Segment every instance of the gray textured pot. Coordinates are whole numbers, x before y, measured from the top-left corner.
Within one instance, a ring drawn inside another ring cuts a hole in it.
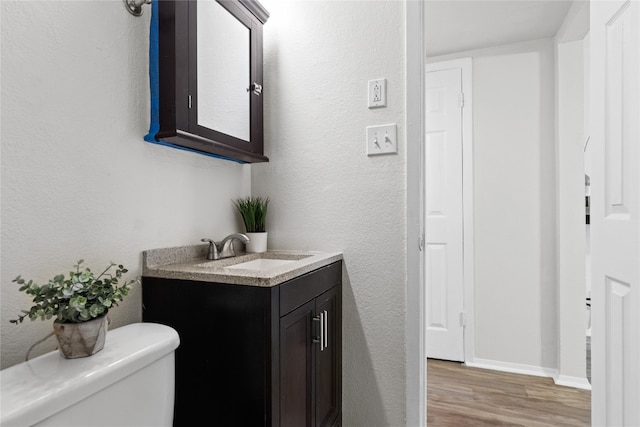
[[[70,359],[90,356],[103,349],[108,325],[107,316],[103,315],[87,322],[77,323],[60,323],[54,320],[54,332],[59,344],[59,351],[64,358]]]

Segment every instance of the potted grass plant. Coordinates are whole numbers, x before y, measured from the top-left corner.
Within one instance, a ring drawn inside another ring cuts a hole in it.
[[[246,252],[265,252],[267,249],[266,215],[269,202],[269,198],[249,196],[232,201],[240,213],[246,230],[246,233],[250,240],[246,245]]]
[[[129,271],[123,266],[112,262],[97,276],[87,267],[82,266],[84,261],[80,260],[74,266],[74,270],[67,275],[61,274],[55,276],[43,285],[38,285],[32,280],[27,281],[20,276],[11,281],[20,285],[19,290],[33,297],[33,304],[29,310],[22,310],[23,314],[9,322],[16,324],[22,323],[25,318],[46,320],[55,317],[53,324],[53,331],[58,341],[60,353],[66,358],[86,357],[96,353],[103,348],[108,326],[107,312],[126,297],[133,285],[139,283],[138,278],[120,283],[122,276]]]

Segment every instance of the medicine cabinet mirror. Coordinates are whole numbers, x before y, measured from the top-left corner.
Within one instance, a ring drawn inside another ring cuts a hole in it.
[[[158,131],[151,137],[157,142],[245,163],[265,162],[269,160],[263,153],[262,27],[268,18],[268,12],[256,0],[162,0],[153,3],[157,13],[158,107]]]

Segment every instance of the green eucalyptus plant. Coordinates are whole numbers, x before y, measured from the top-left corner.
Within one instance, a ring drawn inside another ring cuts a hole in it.
[[[119,282],[128,270],[121,265],[111,262],[99,275],[95,276],[91,269],[83,266],[83,260],[79,260],[74,266],[75,271],[71,271],[67,277],[63,274],[57,275],[46,284],[39,286],[31,280],[27,281],[20,276],[11,281],[21,285],[19,290],[33,296],[33,305],[28,311],[22,310],[23,314],[9,322],[19,324],[28,316],[31,320],[42,319],[50,319],[55,316],[58,323],[78,323],[85,322],[106,314],[111,307],[115,306],[127,296],[132,286],[139,283],[138,279],[125,281],[119,286]]]
[[[238,199],[233,202],[241,215],[247,232],[264,232],[265,230],[266,215],[269,202],[269,198],[255,197],[249,196],[247,197]]]

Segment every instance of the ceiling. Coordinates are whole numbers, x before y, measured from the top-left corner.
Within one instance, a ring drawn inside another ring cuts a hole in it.
[[[556,0],[429,0],[425,2],[426,54],[430,57],[452,53],[554,36],[561,25],[573,1]]]

